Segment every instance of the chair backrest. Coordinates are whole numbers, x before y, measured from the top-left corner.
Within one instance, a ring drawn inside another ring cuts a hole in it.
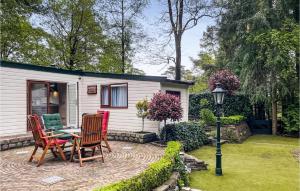
[[[50,129],[55,131],[59,130],[63,128],[63,123],[62,125],[61,117],[59,113],[54,113],[56,114],[44,114],[42,115],[44,123],[45,129]]]
[[[102,124],[102,133],[104,137],[107,133],[109,118],[110,112],[108,111],[104,111],[98,110],[97,112],[98,114],[102,114],[103,115]]]
[[[88,145],[96,144],[101,143],[102,137],[102,115],[100,114],[84,114],[82,120],[81,134],[81,138],[80,142],[81,146]]]
[[[45,139],[41,138],[46,136],[46,134],[43,130],[40,123],[39,116],[35,114],[33,115],[28,115],[28,122],[32,132],[34,140],[35,140],[35,144],[41,146],[45,146],[47,141],[47,139]]]

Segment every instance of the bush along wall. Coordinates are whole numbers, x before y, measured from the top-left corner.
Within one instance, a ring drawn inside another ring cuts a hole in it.
[[[237,95],[226,95],[224,99],[224,103],[222,107],[223,112],[224,116],[241,115],[246,117],[250,117],[252,114],[252,106],[248,97],[244,95],[240,94],[235,94]],[[204,92],[206,93],[196,94],[191,94],[189,98],[189,115],[190,119],[196,120],[200,119],[200,111],[203,107],[201,109],[200,103],[202,99],[206,99],[209,101],[208,102],[204,108],[207,108],[215,113],[216,109],[213,98],[212,94],[209,92]]]
[[[165,137],[164,140],[169,141],[180,141],[183,145],[184,150],[186,151],[190,151],[196,149],[205,144],[208,143],[208,138],[204,130],[204,125],[203,125],[198,122],[179,122],[181,123],[172,124],[168,124],[163,128],[162,133]]]
[[[174,141],[170,141],[172,142],[168,142],[167,148],[166,148],[164,156],[158,161],[153,163],[144,171],[138,175],[126,180],[121,181],[117,183],[112,184],[102,188],[95,189],[95,191],[148,191],[153,189],[161,185],[170,178],[172,173],[178,166],[179,153],[181,150],[181,143]]]

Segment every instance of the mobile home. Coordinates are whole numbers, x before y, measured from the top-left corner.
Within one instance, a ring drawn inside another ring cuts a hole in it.
[[[188,87],[193,83],[167,79],[166,77],[103,73],[64,70],[52,67],[48,67],[5,61],[1,61],[0,72],[0,137],[5,136],[24,134],[28,132],[26,117],[29,114],[60,113],[63,122],[65,126],[72,126],[76,127],[80,126],[82,113],[95,113],[98,109],[111,111],[110,118],[109,129],[116,130],[133,131],[137,131],[141,130],[141,120],[137,118],[135,104],[146,97],[150,100],[154,93],[160,91],[180,96],[183,112],[183,121],[188,120],[188,102],[189,104]],[[159,126],[159,122],[145,120],[145,130],[155,132]]]

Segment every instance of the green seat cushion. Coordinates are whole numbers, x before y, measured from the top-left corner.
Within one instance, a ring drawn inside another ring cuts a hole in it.
[[[69,134],[63,134],[62,134],[63,133],[59,131],[55,131],[53,132],[54,136],[56,134],[61,134],[63,135],[61,135],[57,137],[58,139],[67,140],[71,140],[73,136]]]
[[[63,127],[61,120],[60,114],[58,113],[54,113],[56,114],[44,114],[42,115],[46,131],[47,130],[54,130],[54,131],[62,129]]]

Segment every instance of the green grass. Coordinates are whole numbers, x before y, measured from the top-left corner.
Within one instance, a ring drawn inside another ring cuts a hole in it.
[[[223,176],[216,177],[214,173],[215,167],[215,147],[207,146],[202,147],[199,149],[189,153],[200,159],[206,161],[209,165],[209,171],[201,171],[193,172],[190,176],[191,187],[200,189],[204,191],[215,191],[219,190],[226,191],[300,191],[300,175],[299,164],[293,156],[292,157],[291,151],[299,147],[299,139],[267,135],[257,135],[249,138],[242,144],[228,144],[222,145],[222,162]]]

